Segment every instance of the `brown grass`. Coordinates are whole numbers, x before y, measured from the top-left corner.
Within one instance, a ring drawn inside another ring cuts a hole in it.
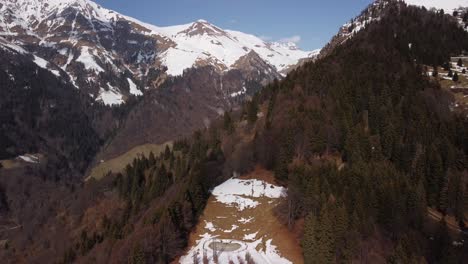
[[[272,239],[272,244],[276,246],[281,255],[294,263],[303,263],[302,251],[296,236],[283,225],[279,221],[274,214],[274,209],[279,203],[278,199],[272,199],[264,197],[256,198],[250,198],[261,203],[256,207],[239,211],[234,207],[230,207],[225,204],[219,203],[212,195],[209,199],[203,214],[200,218],[197,226],[190,236],[189,243],[189,248],[193,247],[203,234],[208,233],[219,236],[220,239],[231,239],[250,242],[263,238],[263,241],[257,249],[264,248],[267,240]],[[276,184],[272,172],[266,170],[257,166],[254,171],[241,177],[243,179],[257,179],[265,181],[272,184]],[[211,231],[205,228],[207,222],[212,222],[217,230]],[[254,240],[243,239],[245,235],[251,234],[258,232]],[[243,218],[248,219],[252,218],[251,222],[247,223],[242,223],[237,220]],[[233,225],[240,226],[231,232],[224,232],[231,229]]]
[[[101,162],[94,167],[91,171],[86,179],[87,180],[94,178],[98,180],[103,178],[111,170],[113,173],[122,172],[126,165],[132,163],[133,159],[140,155],[149,156],[150,152],[153,152],[155,156],[159,155],[165,148],[167,146],[171,147],[173,142],[165,142],[167,143],[156,145],[158,144],[146,144],[138,146],[133,148],[127,152],[115,158],[105,161]]]

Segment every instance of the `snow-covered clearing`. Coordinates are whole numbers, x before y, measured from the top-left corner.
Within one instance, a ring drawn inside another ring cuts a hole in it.
[[[232,178],[222,184],[216,187],[212,192],[218,202],[237,207],[238,210],[241,211],[247,208],[254,208],[260,204],[252,198],[266,197],[276,199],[285,195],[285,191],[283,187],[276,186],[263,181],[254,179],[250,180],[244,180]]]
[[[253,172],[252,177],[232,178],[213,189],[211,197],[196,229],[191,235],[189,249],[183,257],[179,260],[181,264],[192,264],[196,258],[199,264],[207,261],[214,264],[217,257],[217,263],[247,263],[245,258],[250,256],[256,263],[302,263],[300,248],[297,242],[284,225],[280,223],[272,211],[286,194],[286,189],[273,184],[261,177],[257,180]]]

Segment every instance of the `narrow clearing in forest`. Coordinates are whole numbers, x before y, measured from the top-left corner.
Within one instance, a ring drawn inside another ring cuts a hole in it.
[[[215,188],[200,219],[199,223],[190,237],[189,250],[179,261],[184,264],[201,263],[215,263],[215,259],[218,258],[218,263],[248,263],[247,259],[251,258],[256,263],[303,263],[302,254],[298,241],[290,231],[282,224],[278,220],[274,214],[274,209],[286,194],[285,188],[275,185],[272,173],[260,168],[258,168],[249,174],[238,178],[232,178]]]

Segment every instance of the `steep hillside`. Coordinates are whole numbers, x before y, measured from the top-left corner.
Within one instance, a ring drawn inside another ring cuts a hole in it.
[[[47,159],[47,167],[50,177],[58,176],[65,172],[82,173],[93,156],[99,148],[101,141],[93,126],[92,118],[87,115],[92,107],[91,102],[87,97],[80,94],[66,79],[60,78],[37,65],[37,58],[17,51],[18,47],[4,46],[0,43],[0,78],[1,82],[0,99],[1,124],[0,129],[0,159],[10,159],[26,153],[40,153],[45,155]]]
[[[426,76],[422,64],[439,65],[468,48],[468,35],[452,17],[394,2],[389,4],[381,15],[379,21],[372,23],[323,58],[298,69],[277,85],[268,86],[261,95],[266,125],[263,131],[256,133],[255,156],[261,163],[275,171],[277,179],[285,182],[288,187],[288,200],[279,214],[290,227],[304,219],[303,249],[306,262],[328,263],[354,260],[359,262],[368,261],[374,263],[435,263],[448,262],[461,263],[466,257],[466,243],[458,243],[467,237],[457,229],[449,232],[444,220],[435,223],[427,213],[427,206],[455,217],[461,229],[466,226],[467,168],[467,119],[450,108],[454,98]]]
[[[266,80],[273,81],[268,74],[260,72],[252,77],[252,71],[231,70],[223,74],[219,74],[212,66],[199,67],[201,68],[186,70],[183,76],[168,79],[159,89],[149,92],[141,102],[135,106],[126,119],[122,127],[105,147],[96,160],[112,158],[123,153],[131,147],[147,143],[154,143],[159,144],[192,134],[194,130],[207,128],[213,120],[222,116],[224,112],[234,109],[239,109],[243,102],[257,92],[267,83],[259,80]],[[249,60],[259,58],[255,56],[254,58],[245,58],[246,65]]]
[[[386,10],[387,7],[394,3],[399,2],[403,4],[421,7],[436,12],[442,12],[448,16],[453,16],[454,20],[458,20],[461,27],[466,28],[466,21],[465,14],[467,13],[468,1],[422,0],[377,0],[373,2],[357,16],[341,27],[338,32],[320,51],[319,57],[324,57],[331,53],[337,46],[341,45],[354,36],[360,31],[364,29],[372,23],[380,21],[381,17]]]

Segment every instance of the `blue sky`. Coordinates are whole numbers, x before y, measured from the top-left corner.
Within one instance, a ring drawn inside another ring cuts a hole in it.
[[[146,22],[159,26],[164,26],[182,24],[192,22],[198,19],[204,19],[224,29],[233,29],[263,37],[269,40],[294,40],[303,49],[310,50],[323,47],[337,31],[340,26],[355,16],[371,2],[370,0],[246,0],[95,0],[100,5]]]

